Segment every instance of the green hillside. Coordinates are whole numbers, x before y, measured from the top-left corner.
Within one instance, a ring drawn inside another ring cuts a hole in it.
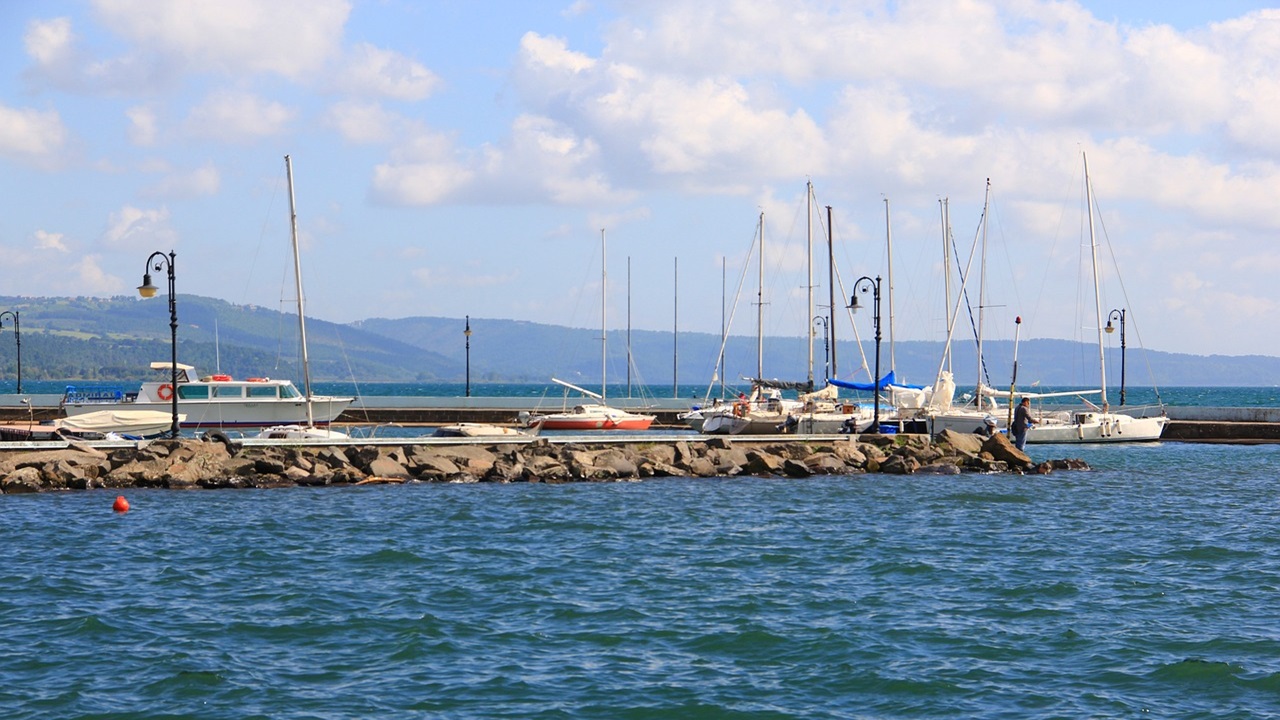
[[[0,309],[20,312],[24,380],[113,381],[140,380],[150,376],[149,363],[170,357],[168,306],[163,298],[37,298],[0,296]],[[461,318],[415,317],[398,319],[373,318],[345,325],[308,318],[307,328],[313,381],[462,382],[467,370],[465,323]],[[262,376],[301,378],[296,314],[191,295],[178,296],[178,359],[208,373],[217,370],[239,377]],[[471,318],[470,367],[472,382],[546,382],[553,376],[581,384],[598,385],[601,376],[600,331],[509,320]],[[665,396],[676,378],[683,385],[711,384],[721,337],[706,333],[681,333],[676,347],[671,332],[631,331],[629,340],[633,362],[628,371],[626,331],[609,332],[608,380],[612,383],[631,381]],[[1257,356],[1198,356],[1128,348],[1127,375],[1130,386],[1280,385],[1280,358]],[[1096,347],[1070,340],[1024,340],[1018,348],[1020,384],[1088,386],[1097,382]],[[910,383],[931,384],[940,365],[941,342],[908,341],[894,347],[898,379]],[[806,380],[807,348],[802,338],[765,338],[764,376],[792,380]],[[757,373],[756,338],[731,335],[726,346],[725,378],[731,382]],[[1002,387],[1009,382],[1013,351],[1010,341],[983,343],[989,384]],[[874,364],[873,343],[841,341],[836,351],[840,378],[848,378],[852,369]],[[973,341],[955,343],[953,365],[959,384],[971,383],[977,366]],[[0,339],[0,378],[14,378],[17,358],[11,319],[6,316]],[[1118,347],[1108,351],[1108,383],[1118,384],[1120,365]],[[825,377],[822,339],[815,347],[815,377]],[[890,352],[886,344],[882,349],[882,372],[888,372]]]

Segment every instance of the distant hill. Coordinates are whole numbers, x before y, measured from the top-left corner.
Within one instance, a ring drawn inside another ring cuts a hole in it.
[[[143,300],[129,295],[109,298],[0,297],[0,309],[20,312],[24,380],[135,381],[150,376],[149,363],[170,357],[168,308],[165,299]],[[373,318],[346,325],[307,318],[312,380],[375,382],[463,382],[467,369],[465,322],[461,318],[415,317],[398,319]],[[208,373],[217,369],[235,376],[278,376],[297,380],[301,377],[296,314],[191,295],[178,296],[179,360]],[[589,385],[599,384],[601,372],[599,331],[520,321],[471,318],[470,369],[472,382],[547,382],[551,376]],[[1130,386],[1263,386],[1280,384],[1280,358],[1264,356],[1201,356],[1136,349],[1128,347],[1126,374]],[[683,385],[711,384],[721,337],[707,333],[681,333],[676,347],[671,332],[631,331],[632,382],[664,395],[676,374]],[[1019,385],[1089,386],[1097,383],[1096,347],[1070,340],[1023,340],[1019,346]],[[943,346],[941,342],[905,341],[893,348],[899,380],[919,384],[931,384],[937,372]],[[765,338],[763,367],[765,377],[804,381],[809,356],[803,338]],[[726,346],[725,376],[731,382],[756,373],[756,338],[731,335]],[[984,342],[989,383],[1005,387],[1010,379],[1013,349],[1010,341]],[[626,331],[609,332],[608,380],[613,384],[628,380]],[[973,383],[976,363],[973,341],[955,343],[952,365],[961,386]],[[0,380],[16,375],[16,344],[12,340],[12,322],[8,317],[0,334]],[[856,344],[842,340],[837,347],[838,376],[847,379],[863,362]],[[1120,364],[1118,348],[1108,348],[1108,384],[1118,385]],[[815,376],[824,377],[824,352],[821,338],[815,346]],[[872,342],[862,343],[869,368],[875,362]],[[888,343],[882,345],[882,375],[890,366]],[[866,380],[870,374],[863,370],[854,379]]]

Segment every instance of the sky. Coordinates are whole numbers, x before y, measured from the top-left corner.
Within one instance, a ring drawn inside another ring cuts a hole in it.
[[[398,0],[42,1],[0,1],[0,295],[107,296],[134,294],[150,253],[174,251],[177,291],[291,311],[294,299],[284,155],[292,156],[307,315],[330,321],[431,316],[512,319],[571,326],[693,331],[755,335],[758,308],[766,334],[823,336],[830,295],[828,256],[836,261],[836,337],[871,338],[872,319],[844,308],[856,278],[881,276],[886,338],[945,341],[963,267],[974,318],[962,313],[956,336],[982,319],[985,337],[1095,339],[1110,310],[1125,309],[1129,346],[1195,354],[1280,355],[1280,334],[1270,331],[1280,306],[1280,10],[1249,2],[1199,3],[1011,0],[849,1],[438,2]],[[1094,200],[1092,243],[1083,190],[1085,160]],[[760,214],[764,214],[765,264],[755,255]],[[1096,311],[1091,258],[1096,247],[1100,267]]]

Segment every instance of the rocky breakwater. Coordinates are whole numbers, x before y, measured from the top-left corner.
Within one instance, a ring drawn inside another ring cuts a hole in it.
[[[526,444],[452,445],[406,443],[402,445],[264,446],[200,440],[164,440],[105,450],[78,443],[64,449],[9,451],[0,454],[0,491],[7,494],[95,488],[249,488],[415,482],[566,482],[631,480],[655,477],[699,477],[770,476],[801,478],[815,475],[890,474],[983,472],[1046,473],[1056,469],[1088,469],[1080,460],[1056,460],[1036,464],[1001,436],[989,438],[945,432],[933,438],[919,435],[869,435],[837,439],[804,439],[761,441],[720,438],[702,440],[596,445],[552,442],[544,437]]]

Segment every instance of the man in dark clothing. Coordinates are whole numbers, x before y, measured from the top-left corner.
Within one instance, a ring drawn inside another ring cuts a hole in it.
[[[1011,430],[1014,437],[1015,445],[1019,450],[1024,450],[1028,428],[1036,422],[1031,417],[1028,397],[1023,397],[1015,410]]]

